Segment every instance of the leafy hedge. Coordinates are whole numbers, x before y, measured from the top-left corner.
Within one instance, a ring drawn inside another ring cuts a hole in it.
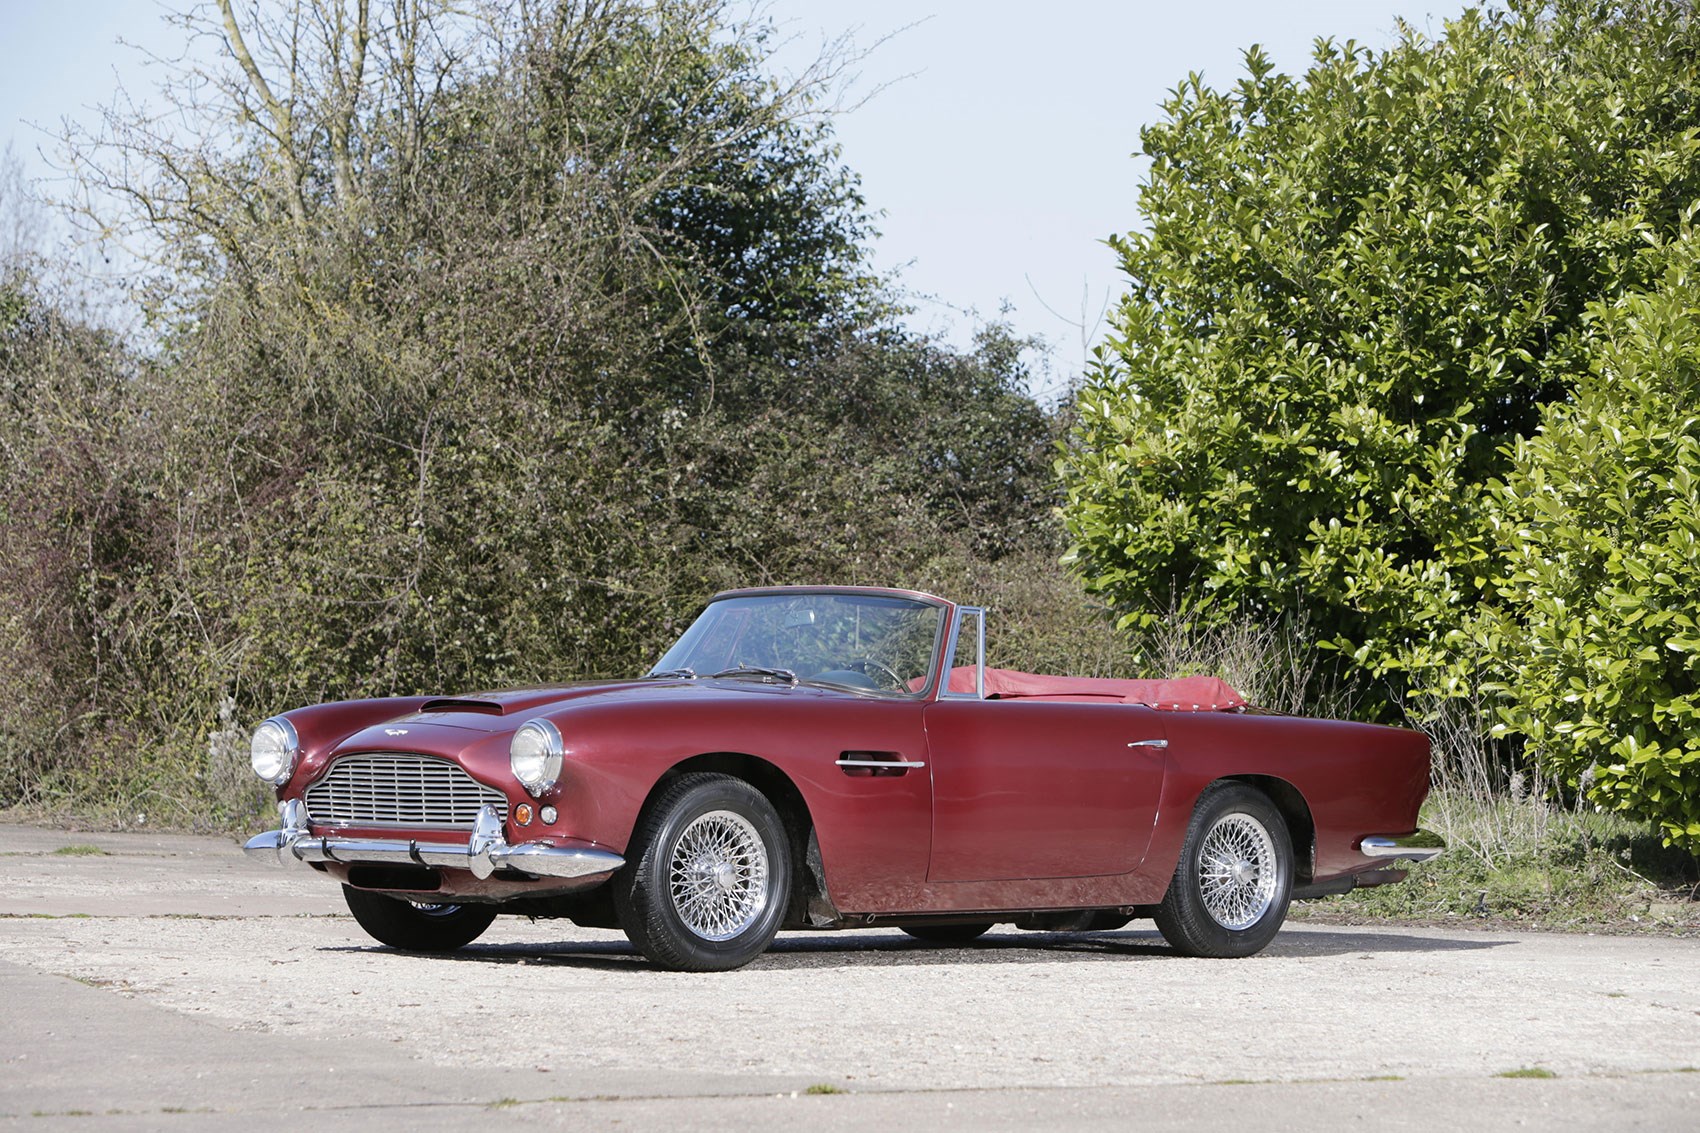
[[[1700,850],[1700,738],[1696,738],[1697,562],[1694,212],[1700,207],[1700,26],[1690,5],[1663,0],[1513,0],[1505,11],[1466,10],[1434,41],[1405,25],[1386,52],[1323,40],[1302,79],[1280,74],[1253,48],[1243,80],[1219,91],[1190,76],[1141,138],[1152,168],[1139,198],[1146,227],[1112,241],[1131,282],[1077,403],[1077,424],[1061,462],[1073,562],[1129,625],[1152,626],[1173,616],[1203,626],[1302,618],[1383,689],[1365,709],[1395,719],[1408,694],[1490,704],[1493,721],[1574,791],[1656,824],[1670,841]]]
[[[1700,448],[1700,247],[1684,242],[1682,263],[1672,267],[1659,287],[1596,308],[1598,346],[1570,401],[1549,406],[1538,436],[1514,446],[1512,472],[1495,488],[1497,552],[1504,575],[1496,600],[1483,610],[1477,634],[1508,703],[1501,711],[1503,729],[1527,735],[1532,752],[1567,783],[1601,804],[1655,824],[1669,841],[1700,850]]]
[[[1054,563],[1053,422],[1025,391],[1027,344],[994,327],[964,352],[903,332],[891,314],[898,300],[866,265],[867,211],[807,87],[773,82],[760,27],[736,23],[718,0],[410,7],[324,19],[321,0],[290,0],[238,12],[270,89],[296,91],[285,130],[263,119],[266,95],[223,53],[219,83],[177,72],[161,95],[206,128],[160,133],[148,112],[119,109],[77,155],[80,168],[127,191],[92,198],[132,206],[119,218],[159,260],[141,295],[151,321],[147,349],[90,327],[27,273],[0,282],[0,807],[18,803],[233,823],[253,801],[241,748],[245,725],[291,706],[334,698],[531,683],[642,671],[714,590],[751,583],[837,581],[943,586],[1093,618]],[[182,17],[192,31],[231,34],[212,7]],[[370,33],[364,72],[352,74],[355,40]]]
[[[1684,7],[1658,2],[1601,5],[1564,0],[1461,15],[1433,42],[1406,25],[1386,52],[1323,40],[1301,79],[1279,73],[1256,48],[1246,53],[1246,77],[1219,91],[1190,76],[1141,136],[1151,170],[1139,198],[1146,227],[1111,241],[1131,282],[1079,400],[1074,440],[1062,463],[1075,559],[1088,583],[1140,625],[1178,610],[1204,624],[1306,609],[1313,628],[1375,674],[1420,662],[1473,607],[1493,575],[1484,490],[1508,466],[1505,446],[1535,431],[1541,404],[1567,396],[1586,306],[1657,278],[1656,244],[1675,237],[1700,189],[1700,37]]]

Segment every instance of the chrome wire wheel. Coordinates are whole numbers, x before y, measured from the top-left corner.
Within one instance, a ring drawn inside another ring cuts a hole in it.
[[[409,904],[420,914],[430,917],[449,917],[458,913],[461,906],[456,904],[428,903],[410,900]]]
[[[698,816],[685,827],[674,845],[669,868],[669,891],[673,908],[687,929],[706,941],[727,941],[748,930],[762,915],[770,902],[769,866],[766,848],[756,827],[744,817],[729,810],[714,810]]]
[[[1210,917],[1223,927],[1238,932],[1257,924],[1275,901],[1279,877],[1275,845],[1269,831],[1251,815],[1235,812],[1223,816],[1210,827],[1201,844],[1198,862],[1198,881],[1203,904]]]
[[[655,966],[672,971],[728,971],[749,963],[766,950],[780,927],[792,889],[791,839],[782,818],[768,798],[751,783],[719,772],[687,772],[666,783],[644,811],[627,848],[627,864],[611,878],[613,907],[619,924],[638,951]]]

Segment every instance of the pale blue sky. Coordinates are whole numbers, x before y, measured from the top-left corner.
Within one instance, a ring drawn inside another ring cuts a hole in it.
[[[915,324],[964,344],[974,324],[969,312],[990,318],[1007,302],[1016,329],[1054,342],[1056,367],[1066,375],[1083,360],[1082,311],[1089,328],[1122,281],[1102,238],[1136,225],[1138,127],[1157,117],[1159,100],[1191,69],[1218,86],[1239,77],[1241,50],[1260,42],[1283,71],[1302,70],[1315,37],[1353,38],[1379,49],[1391,41],[1397,16],[1434,33],[1465,5],[1455,0],[1194,0],[1190,3],[1002,0],[771,0],[765,8],[789,40],[780,64],[811,54],[825,39],[850,30],[864,46],[897,32],[859,65],[860,93],[875,93],[836,123],[846,162],[861,175],[868,203],[882,214],[876,260],[920,297]],[[33,150],[50,144],[30,123],[52,129],[63,116],[82,116],[109,96],[119,78],[135,92],[151,86],[150,74],[119,37],[163,53],[178,50],[154,0],[0,0],[0,146],[9,137],[40,174]]]

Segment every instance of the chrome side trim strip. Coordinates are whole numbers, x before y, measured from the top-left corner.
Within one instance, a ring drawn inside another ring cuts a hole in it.
[[[1359,851],[1367,857],[1381,859],[1404,859],[1414,862],[1423,862],[1439,856],[1447,848],[1444,840],[1434,833],[1419,829],[1413,833],[1402,835],[1366,835],[1361,839]]]
[[[565,878],[587,878],[614,872],[625,864],[623,857],[610,851],[588,848],[559,848],[540,843],[507,844],[502,837],[501,819],[493,807],[482,808],[474,835],[466,842],[421,842],[417,840],[359,839],[311,835],[305,824],[305,813],[297,799],[282,804],[283,828],[258,835],[244,845],[245,854],[285,864],[290,861],[314,863],[417,865],[469,870],[482,880],[500,869],[512,869],[538,876]]]
[[[1130,742],[1127,745],[1128,748],[1143,748],[1166,749],[1168,746],[1168,739],[1156,738]]]

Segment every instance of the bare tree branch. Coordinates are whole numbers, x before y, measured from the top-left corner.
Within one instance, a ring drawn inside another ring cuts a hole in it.
[[[306,222],[306,210],[302,192],[302,166],[294,147],[295,124],[292,106],[278,99],[250,52],[237,21],[231,0],[217,0],[222,17],[226,42],[272,120],[272,134],[279,144],[277,156],[284,166],[290,210],[297,223],[304,226]]]

